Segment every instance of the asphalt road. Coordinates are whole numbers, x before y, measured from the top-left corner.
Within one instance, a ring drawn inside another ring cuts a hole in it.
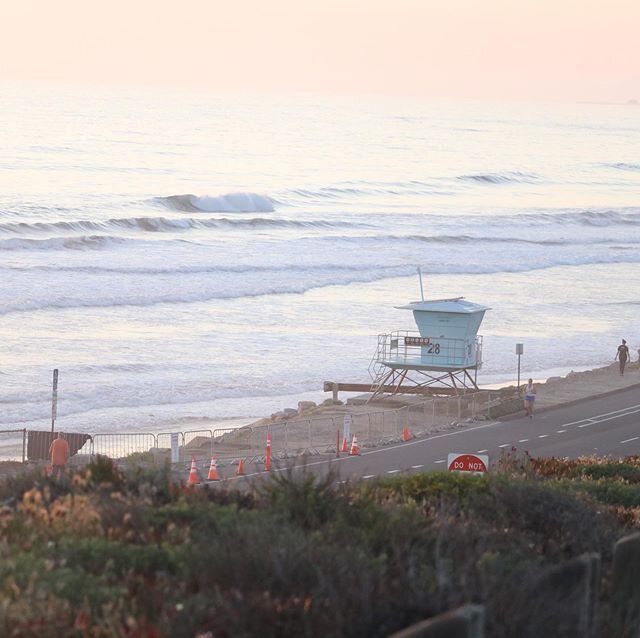
[[[519,451],[527,451],[534,457],[576,457],[589,454],[610,455],[615,458],[640,454],[640,385],[610,394],[596,397],[574,404],[554,408],[535,414],[533,418],[519,417],[497,422],[476,425],[450,432],[437,434],[426,438],[373,449],[363,449],[361,456],[311,457],[306,464],[307,468],[319,474],[333,471],[340,480],[358,478],[369,479],[379,476],[389,476],[399,473],[446,470],[448,453],[480,453],[488,456],[492,464],[498,459],[502,450],[514,447]],[[247,477],[260,475],[248,472]]]

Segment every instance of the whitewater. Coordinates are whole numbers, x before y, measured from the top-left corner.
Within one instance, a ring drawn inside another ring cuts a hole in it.
[[[412,328],[411,315],[394,307],[419,298],[416,268],[423,269],[427,297],[463,296],[491,307],[482,326],[485,364],[478,379],[487,386],[515,380],[515,343],[524,343],[523,375],[540,378],[610,363],[622,337],[636,350],[640,347],[640,162],[640,109],[631,105],[553,105],[428,103],[410,100],[215,95],[210,93],[6,86],[0,94],[0,113],[6,138],[0,156],[0,428],[46,427],[50,417],[51,370],[60,369],[59,425],[68,429],[91,432],[149,430],[164,431],[201,424],[246,422],[307,399],[321,401],[323,380],[364,382],[378,333]]]

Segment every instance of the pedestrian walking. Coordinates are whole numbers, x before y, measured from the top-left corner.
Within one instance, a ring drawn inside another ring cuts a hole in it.
[[[620,375],[623,376],[626,364],[630,357],[629,350],[628,346],[626,344],[626,340],[622,338],[622,343],[618,346],[615,359],[619,361],[619,365]]]
[[[526,411],[526,415],[531,419],[533,418],[534,403],[536,398],[536,390],[534,386],[531,377],[527,383],[524,387],[524,406]]]
[[[64,475],[64,471],[70,455],[69,445],[62,432],[59,432],[57,437],[51,444],[49,450],[49,454],[51,462],[53,478],[59,478]]]

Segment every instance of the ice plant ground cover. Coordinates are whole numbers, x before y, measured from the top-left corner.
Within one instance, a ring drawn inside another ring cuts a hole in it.
[[[603,575],[598,614],[600,636],[612,635],[609,584],[613,542],[635,529],[640,519],[640,457],[631,457],[618,462],[595,457],[571,461],[533,459],[512,451],[503,457],[496,472],[484,478],[431,472],[373,482],[338,485],[335,476],[319,480],[310,473],[294,476],[283,473],[239,491],[219,485],[212,489],[190,489],[172,482],[168,471],[118,470],[100,456],[94,464],[58,483],[36,472],[0,482],[0,635],[30,637],[115,637],[336,636],[381,636],[469,601],[486,605],[488,634],[495,637],[552,635],[561,610],[550,591],[547,599],[536,586],[547,568],[589,551],[601,553]]]

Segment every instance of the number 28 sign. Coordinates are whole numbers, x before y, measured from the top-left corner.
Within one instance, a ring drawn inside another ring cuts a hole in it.
[[[488,471],[489,463],[489,458],[487,455],[469,454],[458,454],[452,453],[448,455],[448,461],[447,465],[449,471],[464,472],[470,472],[478,474],[483,474]]]

